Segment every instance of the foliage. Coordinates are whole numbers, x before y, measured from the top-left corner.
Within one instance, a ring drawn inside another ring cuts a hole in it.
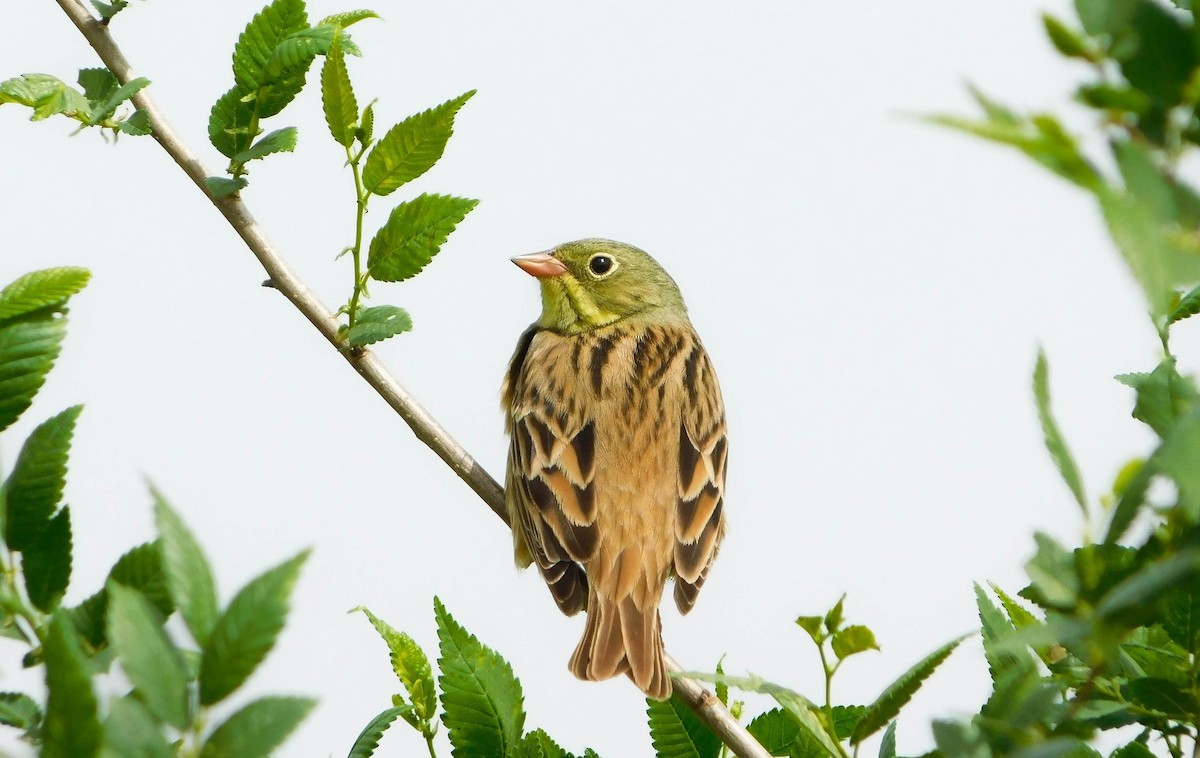
[[[46,420],[31,432],[0,489],[0,633],[28,646],[23,665],[45,668],[46,698],[15,692],[0,694],[0,723],[17,730],[45,756],[69,758],[190,755],[238,758],[266,756],[283,742],[316,702],[311,699],[266,697],[252,701],[224,719],[212,707],[226,701],[254,671],[273,646],[286,617],[291,590],[306,552],[249,582],[222,611],[219,605],[210,567],[194,537],[161,495],[154,493],[159,538],[123,554],[101,582],[97,592],[73,608],[61,604],[72,578],[73,535],[69,508],[62,502],[73,432],[83,406],[75,406]],[[26,411],[55,363],[66,327],[68,300],[85,286],[89,273],[79,268],[57,268],[30,273],[0,291],[0,404],[6,428]],[[96,680],[115,663],[125,675],[130,691],[101,705]],[[178,608],[193,638],[180,644],[163,624]]]
[[[1045,15],[1042,22],[1056,50],[1091,67],[1092,79],[1078,88],[1075,100],[1093,111],[1116,172],[1105,172],[1103,157],[1088,157],[1052,114],[1019,115],[975,91],[985,117],[980,120],[938,115],[933,121],[1014,147],[1095,197],[1117,248],[1144,293],[1164,356],[1153,370],[1116,377],[1134,391],[1133,416],[1153,430],[1158,442],[1120,469],[1109,492],[1092,502],[1051,410],[1046,356],[1039,354],[1034,374],[1034,393],[1048,451],[1085,518],[1084,544],[1071,550],[1043,533],[1036,536],[1036,553],[1025,567],[1031,583],[1018,593],[1035,611],[993,585],[994,598],[977,586],[977,601],[993,690],[979,714],[968,721],[940,721],[933,727],[939,751],[948,758],[986,758],[993,755],[1096,755],[1087,742],[1100,732],[1124,728],[1134,739],[1113,753],[1121,758],[1150,755],[1150,744],[1178,757],[1196,751],[1200,729],[1200,467],[1200,394],[1193,379],[1180,374],[1170,346],[1171,329],[1200,310],[1200,194],[1182,178],[1180,166],[1200,143],[1200,28],[1187,2],[1171,7],[1152,0],[1075,0],[1076,24]],[[1124,542],[1136,523],[1147,536]]]

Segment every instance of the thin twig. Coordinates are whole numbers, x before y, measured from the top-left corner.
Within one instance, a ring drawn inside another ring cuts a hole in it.
[[[272,286],[285,296],[347,360],[359,374],[408,424],[419,439],[439,456],[507,526],[508,522],[502,488],[487,472],[403,387],[371,351],[348,351],[338,335],[338,325],[333,315],[300,280],[273,246],[239,197],[213,198],[203,182],[208,174],[200,162],[165,119],[144,88],[132,97],[134,105],[147,113],[154,138],[224,216],[266,270]],[[740,758],[769,758],[769,754],[732,716],[721,702],[697,681],[682,678],[674,680],[675,690]],[[111,72],[122,84],[135,78],[132,68],[104,25],[77,0],[56,0]],[[668,669],[675,673],[685,670],[668,655]]]

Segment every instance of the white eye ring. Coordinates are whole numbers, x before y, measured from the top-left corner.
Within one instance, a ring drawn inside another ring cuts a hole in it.
[[[587,265],[589,273],[596,279],[601,279],[611,275],[619,268],[619,264],[617,260],[610,255],[603,253],[596,253],[590,257]]]

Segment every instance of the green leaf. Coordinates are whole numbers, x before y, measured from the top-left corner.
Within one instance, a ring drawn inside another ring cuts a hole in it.
[[[336,26],[344,29],[360,21],[372,18],[378,19],[380,17],[375,11],[364,9],[337,13],[326,17],[319,22],[318,26]]]
[[[423,194],[410,201],[402,203],[392,211],[387,221],[371,241],[368,258],[368,267],[371,277],[379,281],[393,282],[406,280],[414,276],[430,263],[453,230],[479,202],[475,200],[448,196]]]
[[[0,724],[11,726],[27,731],[36,730],[43,717],[41,709],[37,702],[24,693],[8,692],[0,692]]]
[[[38,313],[25,316],[17,320],[0,325],[0,431],[9,427],[28,408],[59,354],[66,329],[66,318],[50,313]]]
[[[826,613],[823,622],[826,629],[830,634],[840,627],[843,620],[843,607],[846,596],[844,593],[832,608]]]
[[[1150,373],[1135,373],[1116,376],[1117,380],[1136,391],[1136,401],[1132,416],[1147,424],[1161,437],[1167,437],[1177,418],[1187,414],[1194,408],[1200,407],[1200,396],[1191,382],[1179,374],[1174,357],[1167,357]]]
[[[1200,602],[1200,582],[1190,582],[1174,588],[1166,594],[1166,601],[1161,623],[1163,628],[1173,642],[1193,654],[1200,653]]]
[[[1194,717],[1200,705],[1192,695],[1169,681],[1158,678],[1141,678],[1129,682],[1121,688],[1122,695],[1128,700],[1140,706],[1163,714],[1169,718],[1188,720]]]
[[[216,177],[205,177],[204,183],[207,189],[214,198],[222,198],[230,196],[238,192],[248,186],[248,181],[242,177],[234,178]]]
[[[1046,448],[1084,515],[1088,512],[1081,475],[1051,412],[1047,363],[1044,352],[1039,349],[1033,377],[1033,389],[1037,407],[1038,416],[1042,429]]]
[[[144,110],[138,109],[127,118],[117,123],[117,129],[122,133],[132,136],[146,136],[152,134],[153,130],[150,121],[148,112]]]
[[[187,697],[187,673],[182,659],[162,628],[163,618],[141,593],[113,582],[107,585],[108,599],[108,635],[129,680],[141,695],[143,703],[159,719],[181,730],[189,724]]]
[[[524,716],[522,690],[508,663],[498,654],[481,643],[453,619],[436,596],[434,600],[440,651],[439,664],[441,675],[438,680],[442,691],[443,722],[447,726],[455,757],[503,755],[518,742],[523,730]]]
[[[302,78],[318,54],[328,54],[334,38],[341,29],[333,26],[319,25],[315,27],[300,29],[290,34],[275,47],[263,71],[263,83],[270,83],[293,79],[298,75]]]
[[[76,421],[83,406],[76,405],[42,423],[30,435],[25,442],[5,486],[6,493],[5,540],[11,550],[22,551],[37,541],[45,530],[61,499],[64,487],[69,449]]]
[[[294,697],[263,697],[251,702],[236,712],[225,721],[209,736],[200,752],[200,758],[266,758],[278,747],[309,713],[316,704],[314,699]]]
[[[60,609],[54,613],[44,639],[45,680],[48,694],[46,712],[42,733],[43,743],[40,755],[44,758],[93,758],[100,748],[101,734],[97,702],[88,670],[88,663],[80,649],[76,634],[66,613]]]
[[[354,610],[362,610],[388,647],[393,670],[409,694],[415,713],[421,721],[431,720],[437,708],[437,695],[430,662],[422,649],[409,635],[398,631],[377,617],[368,608],[360,607]]]
[[[287,127],[270,132],[257,141],[248,149],[233,156],[233,161],[237,163],[244,163],[254,160],[263,158],[271,154],[294,151],[297,140],[297,127]]]
[[[801,736],[800,725],[789,712],[781,708],[776,708],[763,713],[753,719],[747,727],[747,731],[771,754],[777,756],[791,756],[797,754],[794,748]]]
[[[244,94],[252,93],[267,83],[264,74],[269,60],[278,45],[290,35],[309,27],[303,0],[274,0],[250,20],[236,44],[233,56],[233,69],[237,88]]]
[[[1110,758],[1156,758],[1153,752],[1143,743],[1135,740],[1115,750],[1110,754]]]
[[[118,559],[108,574],[108,580],[141,592],[164,617],[170,615],[175,607],[166,585],[159,554],[158,544],[145,543],[129,550]],[[106,643],[107,590],[102,589],[69,611],[72,623],[84,639],[97,649]]]
[[[978,726],[970,722],[959,722],[943,720],[935,720],[932,725],[932,729],[938,753],[946,758],[990,758],[993,754],[984,735]]]
[[[102,2],[99,0],[91,0],[91,4],[97,11],[101,19],[105,21],[109,21],[128,6],[128,0],[113,0],[112,4]]]
[[[684,672],[680,676],[704,681],[715,682],[720,681],[737,688],[771,695],[797,721],[809,738],[816,743],[818,755],[826,755],[838,758],[844,754],[822,722],[823,714],[820,708],[802,695],[794,691],[756,676],[739,677],[698,672]]]
[[[1131,84],[1165,107],[1171,107],[1180,102],[1182,91],[1196,63],[1196,56],[1189,31],[1180,21],[1177,15],[1152,0],[1138,0],[1132,19],[1132,28],[1140,40],[1135,53],[1121,61],[1121,70]]]
[[[1183,242],[1176,225],[1165,220],[1160,216],[1153,197],[1142,196],[1105,186],[1097,190],[1097,196],[1111,235],[1130,270],[1141,287],[1156,319],[1164,319],[1173,308],[1171,303],[1176,288],[1190,286],[1200,280],[1200,254]]]
[[[102,67],[81,69],[78,74],[77,81],[83,91],[84,96],[93,106],[108,99],[120,86],[119,80],[109,69]]]
[[[1039,532],[1034,535],[1038,547],[1036,555],[1025,565],[1027,574],[1034,581],[1031,588],[1037,595],[1037,603],[1045,607],[1064,608],[1072,608],[1078,600],[1079,583],[1074,571],[1073,561],[1070,554],[1060,545],[1046,534]]]
[[[340,34],[334,37],[321,72],[321,91],[323,108],[326,122],[335,141],[348,148],[354,141],[359,112],[356,100],[345,63]]]
[[[1000,600],[1009,620],[1016,629],[1038,626],[1040,623],[1037,618],[1028,610],[994,583],[989,582],[989,586]]]
[[[0,291],[0,321],[9,319],[44,308],[62,306],[68,298],[82,290],[89,281],[91,274],[87,269],[76,267],[59,267],[35,271],[20,277]]]
[[[669,756],[673,758],[718,758],[722,745],[721,741],[682,699],[677,693],[673,693],[666,702],[646,698],[649,730],[653,746],[658,756]]]
[[[987,118],[983,122],[954,116],[938,115],[926,117],[928,122],[961,131],[981,138],[1015,147],[1059,176],[1086,189],[1097,191],[1103,186],[1102,176],[1083,155],[1074,139],[1062,127],[1056,119],[1049,115],[1020,116],[988,99],[979,90],[971,89]]]
[[[248,149],[256,134],[250,132],[254,117],[253,106],[244,101],[244,93],[235,87],[219,98],[214,104],[210,112],[208,131],[210,143],[223,155],[230,158]]]
[[[142,703],[132,697],[123,697],[112,701],[104,729],[104,750],[101,755],[105,758],[173,758],[176,754],[167,743],[160,730],[159,724]]]
[[[1173,479],[1179,491],[1178,498],[1178,506],[1192,524],[1200,520],[1200,466],[1196,466],[1200,458],[1200,409],[1179,420],[1171,430],[1154,457],[1157,470]]]
[[[360,309],[354,326],[347,331],[348,343],[353,347],[361,347],[376,343],[412,329],[412,321],[410,316],[404,309],[394,306],[377,306]]]
[[[880,746],[878,756],[880,758],[896,758],[896,745],[895,734],[897,721],[893,720],[888,726],[883,735]]]
[[[361,123],[355,134],[356,138],[364,149],[372,143],[373,139],[374,109],[374,100],[364,108],[362,115]]]
[[[822,628],[823,620],[823,616],[800,616],[794,622],[810,635],[813,641],[819,644],[824,639]]]
[[[72,562],[72,541],[69,508],[63,507],[49,522],[46,528],[36,540],[25,548],[22,565],[26,590],[30,600],[37,609],[50,613],[58,606],[69,584]]]
[[[886,688],[874,702],[868,706],[866,712],[856,727],[851,739],[852,744],[859,744],[895,718],[903,707],[919,689],[923,683],[952,652],[964,638],[961,637],[945,644],[931,653],[912,667]]]
[[[1099,618],[1110,618],[1131,608],[1143,608],[1156,602],[1165,591],[1188,579],[1195,577],[1200,570],[1200,549],[1188,549],[1166,558],[1148,563],[1131,575],[1121,581],[1105,594],[1096,605],[1095,612]]]
[[[163,575],[172,598],[193,637],[202,648],[206,645],[219,616],[216,586],[209,563],[195,537],[162,495],[156,489],[150,488],[155,504],[155,520],[159,538],[157,543],[161,554]]]
[[[714,687],[715,693],[719,701],[724,705],[729,706],[729,699],[728,686],[723,682],[717,682]],[[717,662],[715,672],[722,676],[725,672],[722,665],[724,656],[722,656],[722,659]]]
[[[293,558],[255,578],[239,591],[216,624],[207,643],[203,647],[200,675],[200,701],[202,705],[211,705],[224,699],[241,685],[268,654],[285,622],[290,594],[309,551],[305,550]]]
[[[26,74],[0,82],[0,105],[11,102],[29,107],[34,110],[31,120],[41,120],[60,113],[84,121],[89,117],[91,105],[82,93],[53,76],[42,74]]]
[[[1200,313],[1200,286],[1197,286],[1182,296],[1178,304],[1168,315],[1167,324],[1172,324]]]
[[[474,89],[454,99],[406,119],[387,132],[368,154],[363,173],[364,188],[376,195],[386,195],[430,169],[440,158],[453,131],[454,118],[459,109],[476,93]]]
[[[109,118],[122,103],[128,100],[150,84],[150,80],[140,77],[130,81],[116,89],[102,102],[93,103],[92,112],[90,117],[93,122],[99,122]]]
[[[1096,59],[1098,55],[1094,43],[1090,43],[1083,35],[1067,27],[1062,21],[1047,13],[1042,13],[1042,19],[1044,28],[1052,44],[1063,56],[1079,58],[1091,61]]]
[[[1095,108],[1114,112],[1118,114],[1129,113],[1140,115],[1145,113],[1151,109],[1151,102],[1143,93],[1124,84],[1102,83],[1083,84],[1076,90],[1076,99],[1085,104]]]
[[[400,715],[404,709],[400,707],[393,707],[383,711],[373,718],[359,734],[350,750],[348,758],[370,758],[374,753],[383,734]]]
[[[1015,629],[1008,620],[990,600],[978,584],[974,584],[983,640],[984,650],[992,681],[996,683],[1008,670],[1020,664],[1026,655],[1016,653],[1002,646],[1003,642],[1014,634]]]
[[[861,625],[850,625],[833,634],[831,645],[834,653],[839,660],[854,654],[870,650],[880,650],[873,633],[868,627]]]
[[[848,739],[867,710],[866,706],[855,705],[841,706],[831,708],[832,724],[835,735],[839,740]]]

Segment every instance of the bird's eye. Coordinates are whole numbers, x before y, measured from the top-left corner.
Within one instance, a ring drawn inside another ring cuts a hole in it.
[[[598,277],[604,277],[616,269],[617,265],[615,260],[608,255],[598,254],[590,258],[588,265],[590,271]]]

